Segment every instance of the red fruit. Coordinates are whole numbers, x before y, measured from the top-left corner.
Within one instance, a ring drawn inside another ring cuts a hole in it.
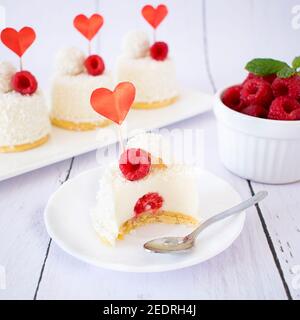
[[[285,96],[281,96],[283,97],[277,97],[271,104],[268,116],[269,119],[280,120],[298,120],[294,118],[296,118],[299,116],[300,104],[298,101],[293,98]]]
[[[93,76],[97,76],[102,74],[103,73],[105,69],[105,65],[103,60],[100,56],[96,55],[89,55],[91,56],[87,57],[84,63],[84,65],[88,73],[89,74]]]
[[[272,83],[275,79],[276,78],[276,74],[272,74],[265,76],[259,76],[252,73],[249,73],[247,77],[243,83],[244,84],[247,80],[256,79],[261,79],[266,81],[271,84],[272,84]]]
[[[240,94],[242,87],[241,85],[236,85],[226,89],[223,93],[221,98],[223,103],[230,108],[236,110],[236,111],[240,111],[243,105],[240,96]]]
[[[290,115],[290,120],[300,120],[300,108],[298,109],[297,109],[291,112]]]
[[[265,107],[267,107],[271,102],[273,98],[272,90],[270,84],[267,82],[261,79],[250,79],[245,82],[241,91],[241,98],[245,103],[247,105],[261,105]]]
[[[151,57],[156,60],[161,61],[165,60],[167,58],[168,52],[168,45],[164,42],[156,42],[151,46],[150,51]]]
[[[141,149],[130,148],[124,151],[121,156],[119,162],[119,167],[124,177],[128,180],[132,181],[139,180],[143,178],[148,175],[151,165],[151,157],[149,153]]]
[[[245,107],[241,112],[248,115],[261,118],[266,118],[268,114],[268,113],[267,109],[260,105],[252,105]]]
[[[154,213],[159,210],[162,207],[164,199],[157,193],[148,193],[140,198],[136,203],[134,209],[135,216],[145,212],[150,212]]]
[[[275,97],[284,96],[288,96],[292,98],[299,99],[300,99],[300,78],[298,75],[288,78],[277,78],[273,81],[272,86],[273,93]]]
[[[28,71],[22,71],[15,73],[11,80],[12,86],[14,90],[22,94],[22,95],[26,95],[26,94],[30,95],[36,92],[38,85],[36,78]]]

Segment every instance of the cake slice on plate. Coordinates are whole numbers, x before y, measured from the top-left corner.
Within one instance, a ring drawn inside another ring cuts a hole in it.
[[[159,222],[196,224],[199,222],[197,176],[195,170],[184,165],[172,163],[168,158],[165,162],[165,149],[167,156],[169,151],[165,144],[160,142],[160,136],[147,134],[143,136],[139,135],[135,138],[130,140],[120,157],[119,161],[110,165],[104,172],[100,180],[100,188],[97,198],[97,206],[91,212],[93,226],[100,238],[113,246],[116,240],[122,238],[136,228],[142,225]],[[90,100],[92,108],[101,115],[113,121],[118,126],[120,141],[120,145],[123,150],[123,143],[121,126],[134,102],[136,93],[135,86],[129,82],[122,82],[112,91],[102,88],[95,89]]]
[[[129,142],[125,151],[121,156],[119,162],[114,164],[107,168],[100,180],[100,187],[97,199],[97,206],[92,211],[92,219],[94,228],[101,239],[114,246],[116,239],[121,239],[137,227],[151,223],[186,224],[197,225],[199,221],[197,176],[193,168],[180,164],[165,164],[158,151],[157,143],[150,143],[159,141],[157,135],[144,135],[130,141]],[[146,144],[150,147],[145,148]]]

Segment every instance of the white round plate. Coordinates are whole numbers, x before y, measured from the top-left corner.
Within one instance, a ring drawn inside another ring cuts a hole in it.
[[[118,241],[115,247],[110,247],[100,241],[91,224],[90,211],[96,204],[96,196],[99,186],[99,179],[102,173],[103,168],[98,168],[85,172],[63,184],[50,198],[45,211],[45,222],[49,234],[56,243],[66,252],[83,261],[107,269],[130,272],[158,272],[178,269],[194,265],[209,259],[215,256],[230,246],[240,233],[243,227],[245,219],[245,212],[216,223],[207,229],[198,237],[196,246],[189,252],[178,254],[157,254],[145,251],[142,245],[147,241],[157,237],[169,235],[183,235],[192,230],[188,227],[180,225],[172,225],[158,224],[141,227],[127,236],[122,241]],[[199,191],[200,209],[203,220],[230,207],[235,205],[241,201],[239,194],[226,182],[210,173],[203,171],[199,177]]]

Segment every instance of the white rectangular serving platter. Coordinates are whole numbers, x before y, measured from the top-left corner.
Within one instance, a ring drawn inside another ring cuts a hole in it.
[[[114,125],[94,131],[78,132],[65,130],[53,127],[50,140],[42,146],[25,152],[0,154],[0,181],[49,165],[114,143],[118,141],[117,134],[111,134],[112,130],[116,130]],[[159,109],[149,110],[130,110],[125,125],[127,133],[124,134],[124,138],[129,137],[134,130],[151,130],[163,127],[192,117],[212,109],[212,96],[198,91],[184,91],[179,100],[171,106]]]

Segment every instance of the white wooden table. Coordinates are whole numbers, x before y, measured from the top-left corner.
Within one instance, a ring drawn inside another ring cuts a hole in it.
[[[0,288],[0,299],[186,299],[300,299],[300,183],[278,186],[262,185],[244,180],[229,173],[220,163],[217,152],[216,125],[212,114],[208,113],[174,125],[169,128],[202,128],[205,132],[205,161],[207,168],[232,184],[244,198],[261,189],[268,190],[270,195],[259,207],[248,210],[245,226],[241,235],[229,249],[211,260],[196,266],[182,270],[157,274],[126,274],[99,269],[81,262],[63,252],[48,236],[43,221],[43,210],[50,195],[65,181],[83,171],[97,166],[95,151],[0,183],[0,267],[0,272],[6,270],[6,290]],[[184,83],[212,93],[219,88],[241,80],[244,75],[242,68],[247,60],[255,56],[273,56],[290,61],[299,48],[300,31],[291,28],[291,11],[294,1],[274,1],[220,1],[177,0],[165,2],[173,9],[174,17],[185,23],[176,35],[185,39],[184,48],[178,49],[179,75]],[[93,4],[108,16],[112,15],[116,19],[123,14],[112,9],[111,0]],[[61,11],[89,12],[83,0],[75,9],[68,0]],[[12,24],[22,18],[7,12]],[[135,1],[135,7],[139,8],[148,1]],[[11,2],[18,2],[22,6],[23,1],[2,1],[9,8]],[[119,45],[114,44],[109,48],[116,53]],[[170,34],[170,41],[176,45],[175,36]],[[128,2],[129,10],[133,11],[132,1]],[[167,40],[167,28],[161,31]],[[29,0],[33,3],[39,7],[39,2]],[[51,1],[50,7],[57,1]],[[113,0],[121,6],[120,1]],[[181,11],[175,8],[184,7]]]

